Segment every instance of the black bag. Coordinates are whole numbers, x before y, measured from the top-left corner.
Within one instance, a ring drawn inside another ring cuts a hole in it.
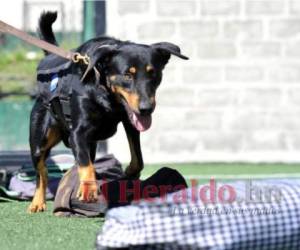
[[[12,151],[3,151],[5,152],[0,152],[0,197],[2,196],[6,197],[10,196],[13,197],[17,196],[17,193],[11,192],[8,189],[8,185],[9,187],[10,180],[16,171],[20,170],[22,168],[23,164],[27,164],[31,163],[31,159],[29,153],[25,151],[20,151],[16,152]]]
[[[2,152],[0,155],[0,196],[12,199],[27,200],[31,200],[34,194],[36,185],[36,171],[33,166],[31,160],[30,153],[26,151],[16,152],[12,151],[10,152]],[[46,162],[48,173],[48,187],[46,191],[46,195],[47,199],[54,199],[59,180],[62,178],[64,172],[74,166],[74,157],[70,154],[53,154],[48,158]]]

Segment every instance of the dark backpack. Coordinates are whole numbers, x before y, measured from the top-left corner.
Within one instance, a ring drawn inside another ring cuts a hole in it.
[[[7,198],[25,200],[29,200],[33,197],[35,189],[36,184],[36,171],[32,165],[30,156],[29,152],[24,151],[20,152],[10,151],[12,152],[1,152],[0,157],[0,196],[3,196]],[[54,198],[59,181],[62,177],[64,173],[74,165],[74,157],[70,154],[57,154],[49,157],[49,158],[46,162],[48,171],[49,179],[49,183],[47,191],[47,199],[54,199]]]

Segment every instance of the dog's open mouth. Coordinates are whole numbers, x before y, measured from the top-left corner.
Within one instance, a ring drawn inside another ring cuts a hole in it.
[[[147,115],[143,116],[139,114],[138,114],[131,109],[128,104],[123,98],[122,101],[124,105],[128,116],[131,123],[138,131],[142,132],[148,130],[150,127],[152,122],[152,118],[151,115]]]
[[[135,113],[136,112],[131,111],[130,118],[132,124],[137,130],[141,132],[145,131],[150,128],[152,122],[152,118],[151,115],[143,116],[140,115]]]

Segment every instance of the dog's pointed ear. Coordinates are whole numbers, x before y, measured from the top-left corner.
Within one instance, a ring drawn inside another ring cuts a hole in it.
[[[99,61],[103,60],[114,53],[116,50],[117,46],[115,45],[102,45],[91,49],[88,52],[87,50],[87,54],[89,58],[89,62],[88,66],[85,71],[81,79],[81,81],[83,81],[87,75],[96,65]],[[97,70],[94,71],[97,73]]]
[[[159,42],[161,43],[156,43],[151,45],[151,47],[159,52],[165,57],[166,61],[166,63],[169,59],[171,55],[174,55],[182,59],[186,60],[190,59],[186,56],[181,54],[181,52],[179,46],[176,45],[168,42]]]

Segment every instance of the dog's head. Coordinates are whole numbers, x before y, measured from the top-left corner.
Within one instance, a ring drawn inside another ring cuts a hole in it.
[[[155,98],[156,91],[162,79],[162,72],[171,55],[184,59],[189,59],[180,53],[180,48],[174,44],[163,42],[150,45],[146,45],[129,43],[124,43],[120,45],[103,45],[94,49],[90,56],[90,62],[89,69],[96,67],[102,75],[104,72],[106,83],[112,92],[122,104],[127,112],[129,119],[134,127],[139,131],[145,131],[151,126],[151,115],[155,108],[156,103]]]

